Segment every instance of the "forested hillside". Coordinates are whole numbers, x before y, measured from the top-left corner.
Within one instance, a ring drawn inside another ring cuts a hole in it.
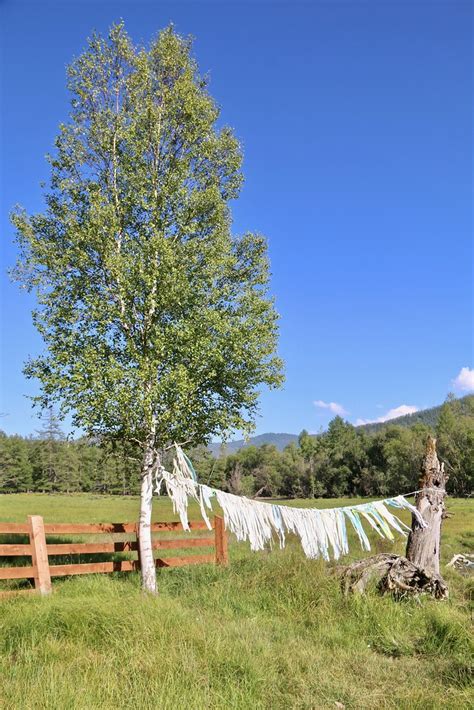
[[[254,446],[259,447],[266,444],[274,445],[277,449],[281,451],[290,444],[298,442],[298,435],[286,433],[266,433],[249,438],[247,441],[243,439],[236,440],[224,443],[212,442],[207,446],[213,455],[218,456],[235,453],[241,449],[250,446]]]
[[[213,442],[209,444],[208,448],[213,454],[217,456],[234,453],[242,448],[250,446],[261,446],[265,444],[274,444],[278,450],[282,451],[290,443],[297,443],[298,439],[298,435],[287,433],[265,433],[257,436],[251,437],[247,440],[242,439],[231,441],[224,444]],[[388,421],[380,422],[372,422],[358,426],[355,428],[371,433],[378,431],[386,427],[395,425],[405,427],[410,427],[418,423],[426,425],[433,430],[436,428],[438,420],[442,410],[442,404],[434,407],[429,408],[410,414],[397,417]],[[468,412],[473,395],[468,395],[457,400],[460,406],[460,412]]]
[[[389,421],[390,425],[394,425],[406,427],[410,427],[418,423],[423,424],[435,430],[444,405],[437,406],[421,410],[414,413],[401,416]],[[473,395],[468,395],[464,397],[457,399],[460,413],[468,413],[472,403]],[[373,422],[359,426],[367,432],[375,432],[387,426],[387,422]]]
[[[354,426],[338,417],[332,420],[326,432],[314,437],[304,431],[281,451],[275,445],[249,446],[233,453],[222,453],[217,459],[205,446],[189,451],[201,479],[227,491],[251,496],[284,497],[321,497],[375,495],[388,495],[411,491],[417,487],[418,471],[427,434],[433,432],[437,436],[439,453],[450,474],[448,489],[454,495],[469,495],[474,487],[474,396],[459,400],[449,399],[439,410],[435,427],[421,421],[408,426],[390,421],[376,431]],[[0,493],[29,491],[52,492],[90,492],[128,495],[139,493],[139,451],[119,443],[104,445],[86,439],[66,440],[54,415],[49,413],[42,429],[36,437],[25,438],[0,434]]]

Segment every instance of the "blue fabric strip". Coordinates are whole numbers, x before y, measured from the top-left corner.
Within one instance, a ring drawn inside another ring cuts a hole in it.
[[[198,477],[196,472],[191,461],[187,455],[182,451],[183,456],[190,469],[193,479],[196,483],[198,481]]]

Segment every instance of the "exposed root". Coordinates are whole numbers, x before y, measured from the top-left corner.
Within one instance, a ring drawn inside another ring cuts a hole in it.
[[[459,571],[463,573],[474,573],[474,554],[461,554],[461,553],[453,556],[452,560],[445,566],[449,567],[453,567]]]
[[[397,596],[412,595],[427,593],[438,599],[448,599],[448,587],[441,576],[418,567],[404,557],[384,553],[358,561],[346,567],[341,570],[341,581],[345,594],[351,593],[363,593],[369,585],[375,584],[380,593],[391,593]]]

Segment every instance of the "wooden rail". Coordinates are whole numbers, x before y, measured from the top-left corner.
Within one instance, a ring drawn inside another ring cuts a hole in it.
[[[88,524],[44,523],[42,516],[29,516],[26,524],[0,522],[0,534],[17,535],[28,535],[30,543],[14,543],[0,544],[0,559],[6,557],[31,557],[31,563],[24,566],[0,566],[0,580],[25,579],[34,580],[34,587],[16,590],[0,590],[0,597],[8,597],[12,595],[36,593],[46,595],[51,593],[51,578],[70,575],[139,571],[137,523],[94,523]],[[154,562],[158,568],[210,563],[228,565],[228,545],[223,518],[214,516],[213,536],[165,539],[153,538],[152,545],[154,550],[205,548],[215,548],[213,553],[197,554],[175,557],[157,557]],[[126,553],[136,558],[90,562],[72,562],[68,564],[50,564],[50,557],[65,555],[115,554]],[[85,535],[89,534],[111,536],[128,534],[134,538],[129,540],[109,540],[102,542],[47,542],[47,535]],[[157,534],[167,531],[176,532],[184,530],[180,522],[158,522],[151,525],[151,532]],[[207,530],[206,524],[202,521],[189,521],[190,530]]]

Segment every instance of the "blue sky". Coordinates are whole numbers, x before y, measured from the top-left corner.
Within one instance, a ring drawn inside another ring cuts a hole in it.
[[[440,403],[451,389],[462,395],[473,387],[472,356],[472,3],[459,1],[267,2],[61,2],[6,0],[0,3],[2,61],[2,156],[1,160],[2,306],[2,428],[9,433],[31,433],[39,426],[26,396],[36,388],[22,376],[22,363],[42,347],[29,317],[33,300],[8,281],[5,271],[16,259],[7,213],[16,202],[35,212],[43,208],[40,181],[49,178],[45,154],[51,150],[58,124],[68,116],[65,65],[80,52],[93,28],[103,32],[122,16],[134,41],[145,42],[171,20],[182,33],[196,37],[194,51],[202,71],[211,74],[211,92],[221,106],[223,121],[233,126],[244,147],[246,182],[240,199],[233,206],[235,231],[256,230],[267,235],[273,275],[272,288],[281,318],[280,353],[286,362],[286,382],[283,391],[263,392],[257,431],[318,431],[339,411],[352,422],[381,418],[400,407],[424,407]]]

